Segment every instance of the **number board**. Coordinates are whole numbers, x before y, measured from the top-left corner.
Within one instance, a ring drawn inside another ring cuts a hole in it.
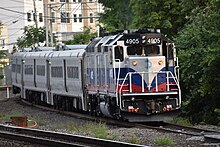
[[[141,41],[141,39],[140,34],[124,34],[124,44],[127,46],[140,45]]]
[[[142,44],[152,45],[156,45],[161,44],[161,35],[157,34],[146,34],[142,36],[142,41],[141,39]]]

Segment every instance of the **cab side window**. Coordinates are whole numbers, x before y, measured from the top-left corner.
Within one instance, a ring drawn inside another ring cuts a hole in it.
[[[124,61],[124,57],[123,48],[122,46],[117,46],[114,48],[115,58],[116,60],[114,61],[119,62],[120,59],[120,62]]]

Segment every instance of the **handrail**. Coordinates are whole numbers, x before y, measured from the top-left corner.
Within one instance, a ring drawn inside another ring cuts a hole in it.
[[[175,77],[171,71],[161,71],[157,72],[153,71],[154,72],[128,72],[124,78],[122,84],[121,83],[120,88],[118,92],[120,96],[119,97],[119,101],[117,96],[116,99],[117,102],[120,101],[120,109],[122,109],[121,102],[121,97],[122,89],[128,76],[130,77],[129,82],[130,80],[129,84],[130,82],[130,88],[129,92],[132,92],[132,83],[131,85],[132,81],[131,76],[134,74],[138,74],[142,75],[152,73],[156,73],[156,92],[158,92],[157,74],[163,73],[166,74],[167,82],[168,90],[169,92],[169,80],[168,77],[169,79],[171,75],[171,77],[174,81],[177,86],[179,94],[179,107],[181,104],[181,94],[179,82],[178,83],[177,77]],[[142,78],[142,84],[144,84],[143,80]],[[118,90],[118,86],[117,84],[117,88]],[[142,92],[144,92],[143,89]],[[143,76],[141,77],[143,78]],[[117,95],[117,91],[116,94]],[[119,82],[119,79],[118,80]]]
[[[114,63],[114,68],[113,66],[114,70],[114,76],[115,80],[117,80],[116,86],[117,84],[116,88],[116,91],[118,90],[119,81],[120,73],[120,68],[121,70],[120,65],[120,61],[121,63],[120,59],[115,59]],[[119,65],[118,63],[119,67],[118,68],[118,74],[116,79],[116,62],[115,61],[118,61]],[[116,93],[116,103],[118,107],[118,96],[117,92]]]

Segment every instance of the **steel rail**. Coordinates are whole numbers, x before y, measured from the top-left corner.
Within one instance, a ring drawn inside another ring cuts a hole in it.
[[[10,126],[0,125],[0,130],[2,130],[0,134],[0,137],[4,137],[7,138],[10,136],[11,139],[14,139],[22,141],[26,141],[32,143],[45,145],[54,146],[62,146],[60,145],[67,146],[104,146],[113,147],[117,146],[124,147],[143,147],[144,145],[133,144],[124,142],[114,141],[96,138],[84,136],[68,134],[64,133],[60,133],[49,131],[45,131],[36,129],[22,128],[23,127]]]
[[[220,143],[220,130],[210,130],[198,128],[186,126],[183,126],[175,124],[163,122],[159,123],[155,126],[150,126],[148,123],[147,125],[143,123],[137,123],[136,126],[137,127],[143,128],[154,129],[159,131],[175,133],[180,134],[184,134],[192,136],[202,136],[206,142],[209,142]],[[160,124],[162,125],[159,125]]]
[[[0,131],[0,137],[3,138],[9,139],[12,140],[22,141],[27,142],[33,144],[43,145],[50,146],[59,147],[61,146],[70,147],[74,146],[79,147],[85,147],[84,145],[73,143],[59,141],[45,138],[30,136],[18,134],[16,134],[13,132],[4,132]]]

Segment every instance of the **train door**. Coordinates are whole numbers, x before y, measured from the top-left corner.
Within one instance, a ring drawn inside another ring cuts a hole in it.
[[[67,78],[67,73],[66,60],[64,58],[63,63],[63,68],[64,66],[63,71],[64,69],[63,73],[64,71],[64,78],[63,76],[64,84],[64,88],[66,92],[68,92],[67,85],[67,81],[65,80],[67,80],[66,76]]]
[[[36,59],[34,59],[34,65],[33,69],[34,79],[34,86],[37,87],[36,80]]]
[[[100,55],[96,55],[96,70],[97,68],[96,73],[97,73],[96,76],[97,74],[96,79],[96,88],[99,89],[101,88],[99,88],[101,84],[101,66],[100,59]]]
[[[49,104],[53,104],[52,97],[51,96],[51,92],[50,77],[50,62],[51,64],[50,60],[46,60],[46,80],[47,94],[47,103]]]
[[[24,91],[25,93],[24,88],[24,79],[23,81],[24,75],[24,66],[25,60],[22,59],[21,62],[21,98],[24,98],[24,94],[25,96]]]
[[[114,52],[113,51],[114,57],[114,78],[117,85],[118,85],[120,81],[119,81],[121,74],[121,66],[122,64],[120,63],[124,61],[124,56],[123,47],[118,45],[116,46],[115,46],[113,50]]]
[[[123,48],[122,46],[115,46],[114,48],[114,52],[115,62],[123,62],[124,61],[124,57]]]
[[[107,81],[108,77],[107,72],[108,74],[108,65],[107,67],[108,59],[108,55],[106,54],[104,54],[104,75],[105,79],[104,80],[105,90],[108,90],[108,87],[109,85]]]
[[[15,67],[15,82],[18,83],[18,76],[17,78],[18,74],[18,62],[16,57],[15,64],[13,65],[15,65],[14,69]]]

